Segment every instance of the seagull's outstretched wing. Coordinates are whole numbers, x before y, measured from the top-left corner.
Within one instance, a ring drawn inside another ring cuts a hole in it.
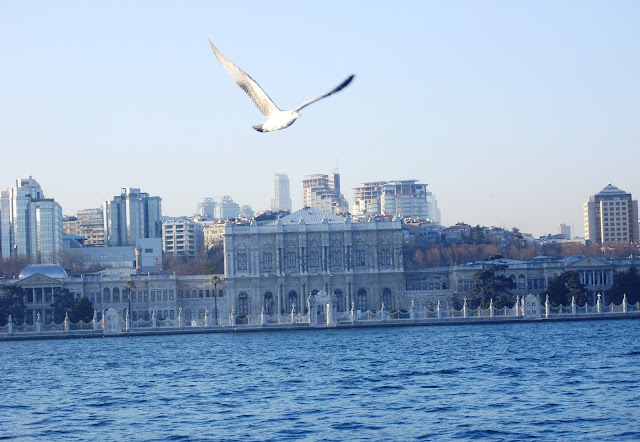
[[[246,92],[264,116],[268,118],[273,114],[280,110],[258,84],[252,78],[223,55],[213,44],[209,39],[212,50],[223,67],[231,76],[238,86]]]
[[[317,101],[327,97],[341,90],[351,83],[355,75],[351,75],[339,85],[327,93],[323,95],[306,101],[292,110],[296,112],[313,103]]]

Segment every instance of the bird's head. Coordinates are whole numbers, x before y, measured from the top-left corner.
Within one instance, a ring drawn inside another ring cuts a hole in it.
[[[300,117],[301,115],[301,114],[295,111],[290,111],[290,113],[291,117],[296,119]]]

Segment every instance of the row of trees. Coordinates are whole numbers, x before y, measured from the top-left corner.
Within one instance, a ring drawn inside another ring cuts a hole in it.
[[[489,243],[429,244],[414,244],[404,243],[403,250],[404,268],[413,269],[447,266],[482,260],[491,255],[500,255],[506,258],[520,260],[527,260],[537,256],[548,256],[556,259],[560,259],[575,255],[588,255],[596,257],[615,258],[624,258],[638,254],[637,246],[629,243],[604,246],[598,244],[566,243],[553,243],[542,245],[535,244],[527,245],[512,240],[509,244],[502,246]]]
[[[163,254],[162,265],[162,269],[179,275],[208,275],[218,273],[223,273],[224,265],[224,253],[222,245],[217,245],[198,255],[192,258],[181,256],[176,256],[171,253],[167,253]]]

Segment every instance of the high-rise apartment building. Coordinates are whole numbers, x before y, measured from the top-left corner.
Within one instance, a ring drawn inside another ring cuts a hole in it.
[[[166,253],[172,253],[177,256],[194,257],[204,249],[204,240],[203,225],[190,219],[177,217],[179,218],[164,218],[162,224],[162,237],[163,251]]]
[[[317,174],[305,176],[303,180],[303,206],[323,211],[335,213],[347,213],[349,209],[348,203],[340,192],[340,175],[336,173],[328,174]]]
[[[148,238],[161,238],[162,232],[162,221],[161,198],[157,196],[152,197],[147,193],[140,192],[139,188],[123,188],[120,196],[114,196],[113,201],[105,201],[103,204],[105,241],[108,246],[116,246],[135,245],[137,239]]]
[[[376,181],[374,182],[366,182],[361,186],[354,188],[354,196],[353,215],[356,216],[369,215],[367,214],[375,215],[379,215],[382,213],[381,206],[381,202],[382,186],[388,182],[386,181]]]
[[[572,238],[571,233],[571,226],[563,223],[561,225],[560,223],[558,230],[558,234],[562,235],[566,237],[566,239],[570,239]]]
[[[292,201],[290,195],[290,182],[287,174],[276,173],[274,176],[273,189],[274,187],[274,197],[271,201],[271,210],[276,211],[287,211],[291,212],[292,208]]]
[[[610,184],[608,184],[603,190],[593,196],[584,205],[585,239],[597,243],[622,242],[638,242],[638,200],[633,200],[631,195]]]
[[[55,259],[55,253],[63,248],[62,207],[52,199],[45,198],[40,185],[30,176],[28,179],[18,179],[15,186],[1,192],[0,197],[0,257],[7,258],[14,256],[26,256],[31,263],[53,263]]]
[[[386,181],[366,182],[361,186],[354,188],[354,199],[353,214],[357,216],[386,214],[406,218],[415,218],[429,220],[437,224],[440,224],[440,214],[435,197],[427,189],[427,184],[418,183],[417,180],[398,180],[394,181]]]
[[[100,208],[93,209],[84,209],[77,212],[76,216],[67,220],[63,220],[63,230],[65,234],[77,235],[85,238],[83,246],[105,246],[105,236],[103,210]]]

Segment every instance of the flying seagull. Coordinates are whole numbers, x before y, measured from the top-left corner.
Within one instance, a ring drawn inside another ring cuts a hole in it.
[[[313,103],[329,96],[345,88],[353,79],[355,75],[351,75],[339,85],[325,94],[306,101],[292,110],[281,111],[259,85],[247,74],[228,59],[209,41],[212,49],[215,55],[224,68],[231,76],[238,86],[246,92],[260,111],[267,118],[263,124],[251,126],[257,131],[262,132],[270,132],[286,128],[293,124],[301,114],[297,112]]]

